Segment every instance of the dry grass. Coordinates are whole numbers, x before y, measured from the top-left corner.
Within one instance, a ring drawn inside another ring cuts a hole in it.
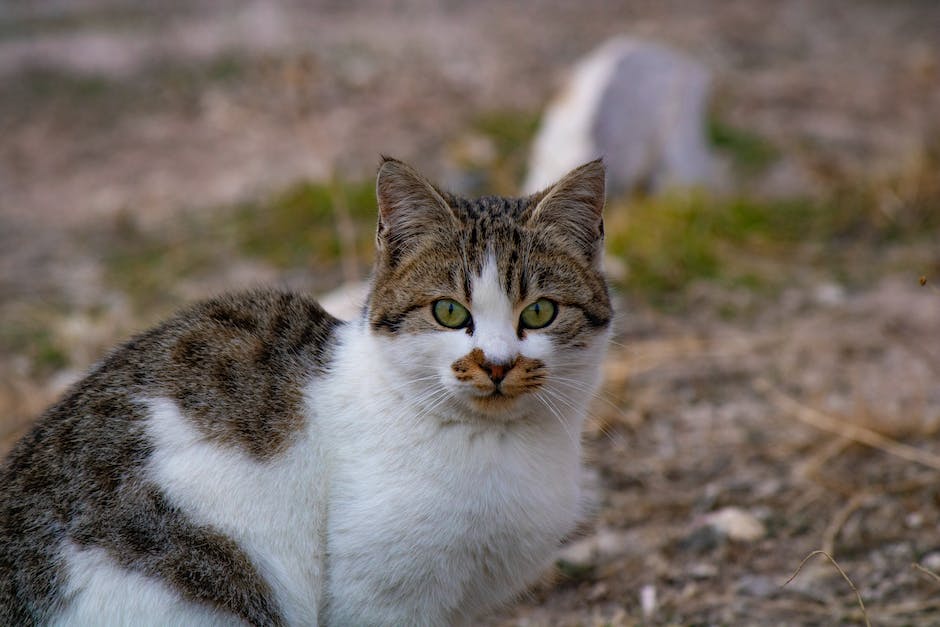
[[[839,564],[832,556],[832,555],[824,550],[816,550],[805,557],[801,562],[794,573],[784,582],[783,587],[785,587],[799,575],[808,560],[819,555],[825,556],[836,569],[849,586],[855,595],[867,627],[871,627],[871,622],[862,597],[855,585]]]

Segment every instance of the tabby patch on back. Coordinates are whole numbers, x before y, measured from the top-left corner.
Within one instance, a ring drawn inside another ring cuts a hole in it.
[[[308,625],[466,624],[513,598],[537,578],[580,516],[580,433],[588,403],[596,389],[612,314],[602,270],[604,171],[600,161],[585,164],[545,191],[525,198],[460,198],[440,190],[400,161],[384,158],[376,181],[379,211],[376,260],[368,299],[360,319],[341,323],[304,296],[268,291],[225,296],[196,305],[116,349],[41,418],[0,469],[0,624],[136,625],[203,624]]]

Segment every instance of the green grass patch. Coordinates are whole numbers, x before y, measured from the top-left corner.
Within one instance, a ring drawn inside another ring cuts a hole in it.
[[[70,355],[58,337],[50,330],[51,322],[45,315],[27,318],[23,317],[5,321],[0,328],[0,352],[11,355],[23,355],[29,360],[30,374],[36,377],[46,377],[70,365]]]
[[[369,181],[326,184],[310,182],[299,183],[266,201],[239,206],[227,223],[239,250],[249,256],[264,260],[279,267],[333,265],[345,254],[352,255],[360,262],[371,259],[377,211],[374,182]],[[345,249],[341,233],[345,219],[352,228],[353,241]]]
[[[365,269],[371,261],[374,251],[373,239],[377,212],[373,181],[337,183],[300,182],[265,199],[181,215],[160,229],[141,229],[131,215],[122,216],[106,230],[100,227],[92,237],[100,251],[108,284],[127,296],[136,310],[143,315],[164,313],[178,303],[180,286],[190,280],[211,284],[214,277],[223,275],[227,265],[238,259],[248,259],[286,271],[300,270],[326,277],[338,277],[341,263],[352,259],[358,268]],[[336,282],[323,279],[324,287]]]
[[[878,196],[863,186],[839,192],[826,199],[759,199],[751,197],[717,198],[694,194],[612,201],[606,212],[607,250],[625,263],[627,272],[623,287],[660,305],[680,301],[686,286],[704,280],[756,291],[774,289],[797,279],[806,267],[823,267],[832,275],[847,277],[872,270],[849,267],[857,263],[859,247],[872,252],[894,242],[921,240],[932,235],[940,225],[940,212],[925,212],[923,203],[904,203],[889,215],[884,210]]]
[[[628,268],[627,287],[651,295],[661,295],[678,290],[696,278],[713,278],[719,271],[718,249],[715,245],[714,215],[701,197],[685,200],[676,199],[664,200],[643,199],[631,204],[613,203],[607,208],[606,233],[608,251],[626,262]]]
[[[763,172],[779,158],[779,152],[770,141],[754,132],[733,126],[712,115],[707,121],[707,134],[709,141],[713,148],[729,157],[734,168],[740,174],[750,176],[757,175]]]
[[[76,101],[89,106],[100,106],[102,98],[118,89],[118,82],[103,76],[60,71],[51,69],[32,69],[22,73],[10,86],[9,97],[29,102],[40,100]]]
[[[128,296],[137,310],[143,312],[159,312],[176,301],[176,288],[182,280],[216,269],[224,262],[223,243],[215,240],[206,225],[192,218],[180,217],[173,227],[154,232],[143,232],[129,216],[122,216],[114,223],[112,232],[100,241],[107,282]]]

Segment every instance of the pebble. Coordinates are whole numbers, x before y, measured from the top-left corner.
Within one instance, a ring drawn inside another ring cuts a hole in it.
[[[726,507],[709,514],[705,517],[705,524],[712,527],[732,541],[745,542],[752,542],[762,539],[766,534],[765,526],[757,517],[745,510],[735,507]]]
[[[913,529],[918,529],[922,527],[924,523],[924,515],[919,512],[912,512],[905,517],[905,524],[908,528]]]
[[[768,598],[773,596],[780,592],[781,588],[780,583],[767,576],[761,575],[747,575],[737,580],[735,584],[736,593],[742,595],[760,598]]]
[[[835,283],[827,282],[816,286],[813,297],[817,304],[824,306],[837,306],[843,304],[846,299],[846,292],[844,287]]]
[[[589,536],[572,542],[563,547],[558,553],[558,558],[571,564],[582,565],[587,565],[593,563],[596,552],[596,540],[594,536]]]
[[[685,571],[685,574],[695,579],[709,579],[718,575],[718,569],[714,564],[703,562],[692,563]]]
[[[920,565],[929,570],[940,575],[940,549],[926,554],[920,561]]]
[[[629,539],[625,533],[603,528],[599,528],[594,534],[574,541],[562,547],[558,554],[559,558],[573,565],[588,566],[607,559],[621,555],[629,551],[631,547]]]
[[[644,618],[649,619],[653,617],[657,608],[657,592],[655,586],[650,584],[642,586],[640,593],[640,604]]]

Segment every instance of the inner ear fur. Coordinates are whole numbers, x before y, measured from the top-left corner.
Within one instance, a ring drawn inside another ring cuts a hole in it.
[[[423,238],[432,237],[437,233],[444,234],[453,230],[458,224],[455,216],[440,192],[413,168],[395,158],[383,157],[376,179],[376,194],[379,212],[376,242],[378,250],[385,254],[393,265],[405,255],[414,250]]]
[[[528,222],[529,226],[545,231],[561,241],[572,244],[592,265],[598,263],[603,247],[603,220],[602,215],[605,202],[605,169],[602,159],[597,159],[574,169],[552,186],[536,195],[539,200]]]

